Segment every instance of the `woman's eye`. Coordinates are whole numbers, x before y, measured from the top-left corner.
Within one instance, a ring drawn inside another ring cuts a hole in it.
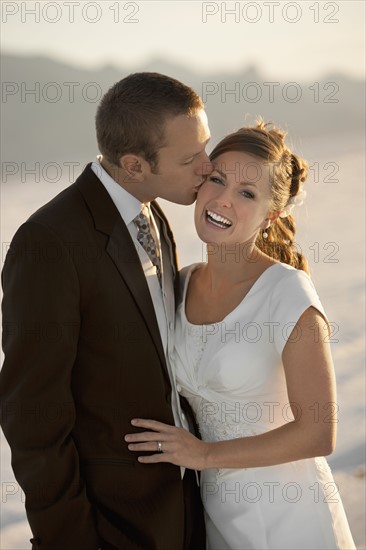
[[[211,181],[218,184],[223,184],[223,182],[220,178],[213,176],[211,176],[209,177],[210,181]]]
[[[241,193],[242,195],[243,196],[247,198],[254,199],[255,197],[253,193],[249,191],[246,191],[246,190]]]
[[[194,158],[193,158],[189,160],[185,162],[184,161],[184,165],[189,165],[193,163]]]

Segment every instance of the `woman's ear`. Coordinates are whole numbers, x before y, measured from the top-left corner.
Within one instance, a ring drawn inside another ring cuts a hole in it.
[[[263,231],[264,230],[270,227],[273,222],[279,217],[280,213],[279,211],[277,212],[269,212],[267,215],[267,216],[263,222],[262,227]]]

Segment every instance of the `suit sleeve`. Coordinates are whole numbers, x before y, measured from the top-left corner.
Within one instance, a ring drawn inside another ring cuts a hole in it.
[[[79,282],[76,270],[67,248],[53,232],[43,225],[28,221],[16,233],[7,255],[2,275],[3,291],[3,347],[5,358],[0,377],[1,424],[12,451],[12,464],[15,476],[25,494],[28,520],[35,539],[35,547],[47,550],[64,550],[68,548],[96,550],[100,545],[92,510],[79,469],[79,456],[72,437],[72,432],[75,420],[75,406],[71,390],[71,375],[76,356],[80,323],[79,292]]]

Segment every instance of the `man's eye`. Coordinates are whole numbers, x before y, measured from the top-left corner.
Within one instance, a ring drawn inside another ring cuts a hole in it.
[[[193,158],[189,160],[184,162],[183,164],[186,165],[192,164],[194,159],[195,158]]]

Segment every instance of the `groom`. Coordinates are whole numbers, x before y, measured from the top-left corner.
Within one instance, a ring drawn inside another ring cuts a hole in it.
[[[44,550],[144,549],[175,550],[206,548],[200,499],[194,473],[166,463],[149,466],[139,463],[127,448],[123,435],[131,432],[131,418],[152,418],[188,429],[186,403],[177,393],[171,365],[174,330],[174,290],[177,286],[177,265],[174,239],[165,216],[154,199],[160,197],[179,204],[192,204],[204,177],[213,169],[204,150],[210,136],[202,101],[194,91],[176,80],[157,73],[135,73],[115,84],[103,97],[96,116],[97,138],[101,156],[87,167],[75,182],[31,216],[18,230],[8,252],[3,272],[4,365],[0,375],[1,423],[11,448],[14,473],[26,496],[26,511],[33,534],[32,547]]]

